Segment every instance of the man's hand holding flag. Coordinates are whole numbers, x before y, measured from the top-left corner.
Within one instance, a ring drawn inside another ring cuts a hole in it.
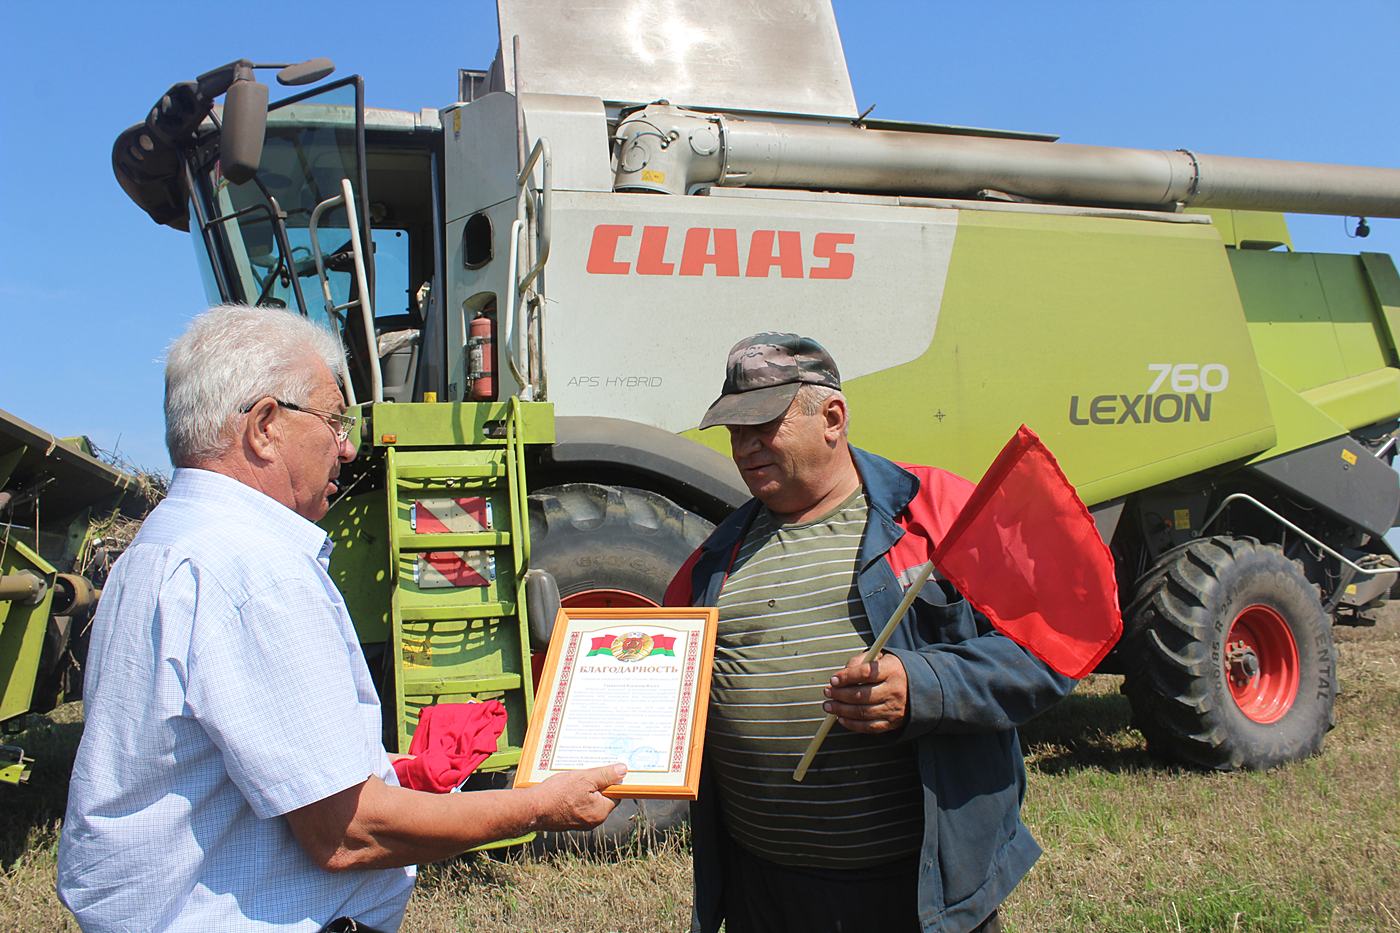
[[[1059,673],[1077,679],[1087,675],[1117,643],[1123,629],[1113,559],[1092,517],[1048,449],[1028,427],[1023,424],[995,459],[932,554],[932,561],[913,580],[900,604],[863,657],[867,665],[877,657],[935,566],[997,629]],[[794,772],[794,780],[801,781],[837,716],[829,714],[820,726]]]

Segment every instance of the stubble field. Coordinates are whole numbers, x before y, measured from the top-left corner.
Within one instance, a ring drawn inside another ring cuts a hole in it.
[[[1071,697],[1022,731],[1030,776],[1024,815],[1047,852],[1004,907],[1008,928],[1015,931],[1105,931],[1400,931],[1400,605],[1381,610],[1374,628],[1337,628],[1341,690],[1334,729],[1321,756],[1266,773],[1204,774],[1162,766],[1147,756],[1115,677],[1091,676]],[[690,911],[689,853],[683,835],[601,856],[582,854],[480,856],[424,868],[403,929],[484,933],[627,931],[646,933],[686,929]],[[39,760],[29,786],[0,789],[0,931],[77,930],[53,893],[57,843],[71,759],[81,731],[81,706],[72,703],[36,720],[15,740]]]

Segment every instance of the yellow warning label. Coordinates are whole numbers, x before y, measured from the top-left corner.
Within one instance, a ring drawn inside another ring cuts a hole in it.
[[[1355,453],[1345,449],[1341,451],[1341,459],[1349,465],[1355,465],[1358,459]]]
[[[1346,586],[1345,591],[1346,595],[1355,595],[1357,590],[1356,591],[1356,586],[1353,584]]]
[[[648,169],[644,169],[641,173],[641,177],[644,182],[660,184],[665,182],[666,178],[666,174],[661,171]]]
[[[1175,530],[1188,530],[1191,528],[1190,509],[1175,509],[1173,513],[1173,526]]]
[[[422,401],[426,403],[436,403],[438,399],[436,391],[424,391]]]

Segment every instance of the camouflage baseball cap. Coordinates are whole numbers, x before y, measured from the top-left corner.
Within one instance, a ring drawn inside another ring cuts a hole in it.
[[[762,424],[779,417],[785,412],[803,384],[818,385],[838,390],[841,386],[838,369],[830,354],[815,340],[794,334],[769,332],[754,335],[739,342],[729,352],[725,380],[719,398],[709,407],[699,427]]]

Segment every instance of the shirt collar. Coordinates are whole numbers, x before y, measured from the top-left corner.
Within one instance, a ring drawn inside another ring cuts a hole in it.
[[[298,549],[323,562],[328,558],[333,545],[325,531],[269,496],[237,480],[216,472],[193,468],[177,468],[174,472],[167,495],[171,499],[191,501],[203,508],[236,510],[240,515],[251,517]]]

